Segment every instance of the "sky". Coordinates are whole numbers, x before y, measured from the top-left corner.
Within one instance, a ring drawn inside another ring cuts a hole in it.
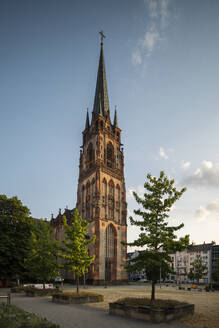
[[[124,146],[126,187],[129,217],[138,206],[132,195],[133,189],[142,196],[147,173],[157,176],[161,170],[174,179],[177,188],[188,187],[186,191],[170,212],[170,224],[184,223],[184,228],[180,230],[179,237],[189,233],[191,242],[199,243],[215,241],[219,244],[219,64],[219,1],[215,0],[110,0],[83,0],[79,1],[61,0],[0,0],[0,194],[5,194],[9,197],[16,195],[31,211],[33,217],[50,219],[52,213],[57,216],[59,208],[75,208],[78,177],[79,155],[87,108],[92,112],[96,82],[100,45],[99,31],[103,29],[106,36],[104,40],[104,51],[111,116],[117,105],[118,120]],[[128,242],[137,238],[138,232],[128,221]]]

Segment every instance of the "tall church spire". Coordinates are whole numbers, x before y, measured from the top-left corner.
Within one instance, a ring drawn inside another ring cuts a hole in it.
[[[118,128],[118,124],[117,111],[116,107],[115,105],[115,109],[114,120],[114,127],[117,128]]]
[[[103,48],[103,34],[101,34],[101,45],[99,61],[99,65],[98,70],[96,87],[94,103],[93,110],[94,113],[102,115],[106,118],[109,114],[109,104],[107,87],[106,76]],[[102,108],[102,112],[101,114],[101,110]]]
[[[88,108],[87,111],[86,120],[85,129],[88,129],[90,125],[89,121],[89,117]]]

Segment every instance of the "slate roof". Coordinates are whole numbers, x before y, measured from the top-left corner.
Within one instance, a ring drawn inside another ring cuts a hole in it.
[[[99,64],[97,78],[95,96],[93,110],[94,113],[102,115],[106,118],[109,116],[110,112],[108,95],[107,86],[106,75],[104,59],[103,47],[103,43],[101,41],[101,47],[99,60]]]
[[[200,252],[207,251],[212,250],[210,249],[214,246],[213,245],[212,243],[203,243],[205,244],[195,245],[189,245],[188,248],[188,252]]]

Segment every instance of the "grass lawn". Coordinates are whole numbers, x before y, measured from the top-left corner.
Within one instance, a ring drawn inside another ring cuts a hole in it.
[[[163,287],[156,286],[156,298],[162,299],[177,300],[181,302],[186,302],[190,303],[195,304],[195,312],[194,316],[181,320],[182,323],[193,326],[197,326],[209,328],[219,328],[219,292],[209,292],[189,291],[177,290],[173,287]],[[129,297],[150,297],[151,289],[147,286],[148,287],[140,286],[134,286],[128,287],[127,287],[89,288],[89,291],[95,292],[104,295],[104,302],[98,303],[92,303],[87,305],[92,307],[103,308],[107,310],[109,307],[108,303],[116,301],[120,298]]]

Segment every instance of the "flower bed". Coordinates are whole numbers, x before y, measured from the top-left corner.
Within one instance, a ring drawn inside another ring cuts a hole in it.
[[[89,303],[102,302],[104,299],[103,295],[87,292],[81,292],[78,294],[75,292],[64,292],[62,293],[55,293],[52,297],[52,301],[56,303],[67,304],[76,304]]]
[[[113,303],[109,303],[109,314],[117,315],[151,322],[156,323],[166,322],[179,319],[184,317],[188,315],[192,315],[194,312],[194,304],[182,303],[177,301],[169,300],[157,300],[151,303],[149,299],[143,298],[124,298],[126,299],[121,299]]]

